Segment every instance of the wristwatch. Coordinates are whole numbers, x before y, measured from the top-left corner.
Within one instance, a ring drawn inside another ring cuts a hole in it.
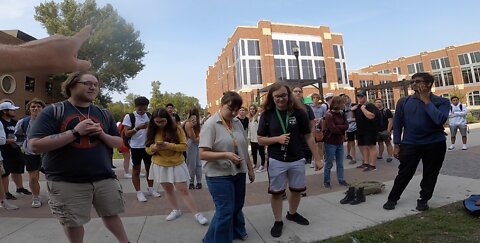
[[[77,139],[81,137],[81,135],[77,130],[73,129],[71,129],[72,133],[75,137],[76,139],[77,137]]]

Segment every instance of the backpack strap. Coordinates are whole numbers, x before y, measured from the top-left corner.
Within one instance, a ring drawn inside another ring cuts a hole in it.
[[[134,113],[129,113],[129,116],[132,127],[131,125],[130,129],[136,128],[135,127],[135,118],[136,120]]]
[[[22,122],[21,127],[24,133],[26,133],[28,128],[29,122],[30,122],[31,116],[25,116],[22,120]]]
[[[55,121],[60,121],[62,118],[64,114],[65,106],[65,101],[61,101],[63,102],[59,102],[52,104],[53,108],[53,116]]]

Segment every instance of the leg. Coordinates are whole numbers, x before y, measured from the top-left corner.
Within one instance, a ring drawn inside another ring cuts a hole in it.
[[[198,213],[198,209],[187,187],[187,182],[179,182],[174,184],[176,189],[180,194],[184,202],[187,207],[194,215]],[[173,208],[178,210],[178,206],[177,206]],[[163,184],[170,184],[168,183],[162,183],[162,188],[163,186]],[[168,199],[168,195],[167,193],[167,197]],[[175,199],[175,203],[176,205],[176,201]],[[175,195],[172,196],[175,197]]]
[[[141,166],[142,156],[141,154],[143,149],[131,148],[131,157],[133,166],[132,167],[132,182],[135,189],[138,193],[141,189],[140,184],[140,176]]]
[[[130,164],[130,151],[128,151],[123,153],[122,154],[124,159],[123,163],[124,171],[125,174],[129,174],[130,172],[129,168]]]
[[[330,178],[331,170],[333,166],[333,162],[335,154],[335,145],[331,144],[324,144],[325,152],[325,158],[324,163],[325,161],[324,176],[324,185],[326,186],[330,184],[331,180]]]
[[[283,201],[283,196],[282,198],[283,193],[279,194],[272,194],[271,197],[271,206],[275,221],[282,221],[282,217]]]
[[[242,210],[244,205],[245,200],[246,184],[246,174],[237,174],[234,178],[234,201],[233,224],[233,231],[234,239],[240,239],[246,235],[247,235],[245,224],[245,220],[244,215]]]
[[[193,185],[195,182],[196,161],[195,150],[194,152],[192,146],[194,146],[194,144],[192,140],[190,139],[188,139],[187,144],[187,148],[186,155],[187,153],[186,164],[187,164],[190,177],[190,185]]]
[[[451,144],[454,145],[456,141],[456,133],[457,127],[455,126],[450,126],[449,129],[450,127],[451,140]]]
[[[261,166],[265,166],[266,157],[265,150],[265,146],[260,146],[259,144],[258,149],[259,153],[261,162]]]
[[[166,197],[173,209],[177,209],[179,208],[178,205],[174,190],[174,185],[171,183],[161,183],[161,185],[165,192]]]
[[[2,174],[2,182],[3,186],[4,194],[8,192],[9,192],[9,179],[8,175],[4,176]]]
[[[379,140],[378,143],[378,157],[382,157],[384,150],[384,146],[383,141]]]
[[[289,202],[289,211],[287,211],[291,214],[295,214],[297,212],[300,202],[301,197],[301,193],[299,192],[291,191],[290,197],[288,198]]]
[[[102,220],[107,229],[117,238],[119,242],[124,243],[130,242],[129,241],[125,231],[123,224],[120,217],[117,215],[113,215],[115,216],[106,216],[102,217]]]
[[[368,152],[369,164],[373,166],[377,165],[376,164],[377,156],[377,152],[376,147],[375,145],[366,146],[368,147]]]
[[[423,175],[422,180],[420,184],[421,189],[420,194],[420,198],[424,200],[428,200],[431,198],[437,181],[438,175],[442,166],[445,157],[446,147],[446,143],[444,142],[436,143],[425,146],[424,153],[422,157],[423,169]]]
[[[352,160],[356,160],[356,151],[355,140],[351,141],[348,141],[347,146],[348,149],[349,147],[349,151],[348,153],[352,158]]]
[[[320,159],[323,160],[324,160],[324,143],[322,142],[318,142],[317,144],[317,148],[319,155]]]
[[[39,177],[39,171],[37,170],[33,171],[29,171],[29,186],[31,190],[34,197],[38,197],[40,192]]]
[[[142,155],[145,167],[146,172],[146,176],[145,177],[147,181],[147,184],[149,188],[153,187],[153,180],[149,178],[149,174],[151,163],[151,156],[146,153],[145,149],[142,149]]]
[[[344,174],[344,168],[343,164],[344,156],[344,149],[343,144],[339,144],[341,145],[336,145],[335,153],[336,159],[336,168],[337,178],[339,183],[345,181]]]
[[[388,197],[388,201],[393,201],[395,202],[399,200],[401,195],[414,175],[421,157],[421,154],[423,147],[418,145],[412,145],[402,144],[399,157],[400,164],[398,173],[394,181],[394,184]]]
[[[15,184],[17,188],[17,189],[24,188],[23,183],[22,174],[18,173],[11,173],[11,177]]]
[[[219,177],[207,177],[206,180],[209,190],[215,205],[215,212],[210,224],[207,232],[204,237],[203,242],[207,243],[212,242],[233,242],[233,222],[234,202],[235,198],[234,191],[234,184],[232,176],[221,176]]]
[[[285,192],[285,188],[287,180],[287,175],[289,167],[289,163],[278,161],[270,157],[267,166],[268,166],[269,186],[269,193],[272,194],[271,199],[271,206],[275,221],[282,221],[283,193]],[[304,165],[301,167],[305,169]]]
[[[78,226],[74,227],[64,227],[64,231],[70,243],[83,243],[84,231],[84,227],[82,226]]]
[[[259,147],[258,143],[252,142],[250,142],[251,148],[251,152],[254,165],[254,167],[257,167],[257,155],[258,147]]]
[[[368,164],[369,164],[369,155],[367,146],[363,145],[362,145],[360,146],[359,147],[360,151],[362,155],[363,161],[363,163]]]
[[[387,148],[388,158],[392,158],[393,156],[393,147],[390,139],[388,140],[386,140],[385,143]]]
[[[462,143],[465,144],[467,143],[467,136],[462,136]]]

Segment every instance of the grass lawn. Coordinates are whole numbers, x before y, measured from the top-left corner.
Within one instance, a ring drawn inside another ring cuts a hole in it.
[[[352,243],[352,237],[356,239],[361,243],[374,242],[436,242],[450,242],[455,243],[476,242],[480,242],[480,217],[470,216],[464,208],[462,201],[437,208],[428,210],[425,212],[401,218],[369,228],[318,242],[337,242]]]
[[[115,148],[114,150],[113,159],[123,159],[123,155],[117,151],[119,150]]]

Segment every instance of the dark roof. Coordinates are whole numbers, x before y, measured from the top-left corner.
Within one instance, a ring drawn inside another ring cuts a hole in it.
[[[18,39],[25,41],[23,42],[27,42],[32,41],[37,39],[30,35],[20,30],[1,30],[4,32],[12,36],[17,38]]]

